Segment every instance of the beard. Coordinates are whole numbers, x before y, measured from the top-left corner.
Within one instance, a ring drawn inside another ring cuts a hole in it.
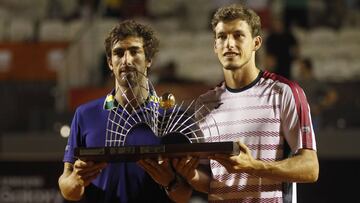
[[[141,73],[139,72],[135,66],[130,65],[128,66],[121,66],[118,70],[116,76],[116,80],[119,85],[126,88],[132,88],[138,86],[140,82]]]
[[[117,81],[120,86],[130,88],[134,88],[134,87],[139,85],[139,81],[138,74],[134,71],[130,71],[132,72],[126,72],[121,73],[119,77],[117,77]]]
[[[127,89],[130,88],[139,88],[137,87],[143,88],[145,87],[146,89],[146,86],[148,79],[145,73],[139,72],[138,70],[134,69],[130,71],[123,71],[116,77],[116,81],[118,85],[122,87]]]

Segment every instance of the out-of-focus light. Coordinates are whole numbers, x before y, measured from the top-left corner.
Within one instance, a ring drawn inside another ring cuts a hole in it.
[[[65,138],[69,137],[70,133],[70,127],[67,125],[63,125],[60,129],[60,135],[64,138]]]

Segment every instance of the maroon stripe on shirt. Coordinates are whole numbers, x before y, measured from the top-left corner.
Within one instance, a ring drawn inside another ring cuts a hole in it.
[[[299,85],[298,84],[283,77],[267,71],[264,71],[263,78],[267,78],[289,85],[295,99],[295,102],[300,123],[300,128],[302,135],[302,142],[303,148],[313,148],[312,138],[311,121],[310,123],[309,112],[308,103],[306,99],[306,97],[303,91]]]

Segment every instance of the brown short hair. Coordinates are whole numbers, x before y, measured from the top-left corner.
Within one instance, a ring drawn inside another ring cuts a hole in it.
[[[215,32],[215,28],[218,23],[222,21],[224,22],[233,20],[238,19],[246,21],[250,27],[252,36],[253,37],[260,35],[261,29],[261,21],[259,16],[251,9],[247,8],[240,4],[232,4],[232,5],[219,8],[214,15],[211,22],[213,31]]]
[[[127,37],[132,36],[139,37],[143,39],[144,46],[145,56],[148,61],[150,61],[158,51],[159,44],[159,40],[155,37],[155,34],[152,28],[146,25],[141,24],[136,22],[133,20],[126,20],[122,22],[121,22],[112,29],[105,40],[105,49],[107,58],[111,58],[111,50],[113,45],[117,42]]]

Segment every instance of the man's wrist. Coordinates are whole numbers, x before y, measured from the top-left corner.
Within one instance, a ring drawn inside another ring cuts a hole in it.
[[[181,181],[181,177],[180,177],[175,173],[174,177],[169,183],[166,187],[165,185],[164,187],[167,192],[173,191],[172,190],[176,189]]]

